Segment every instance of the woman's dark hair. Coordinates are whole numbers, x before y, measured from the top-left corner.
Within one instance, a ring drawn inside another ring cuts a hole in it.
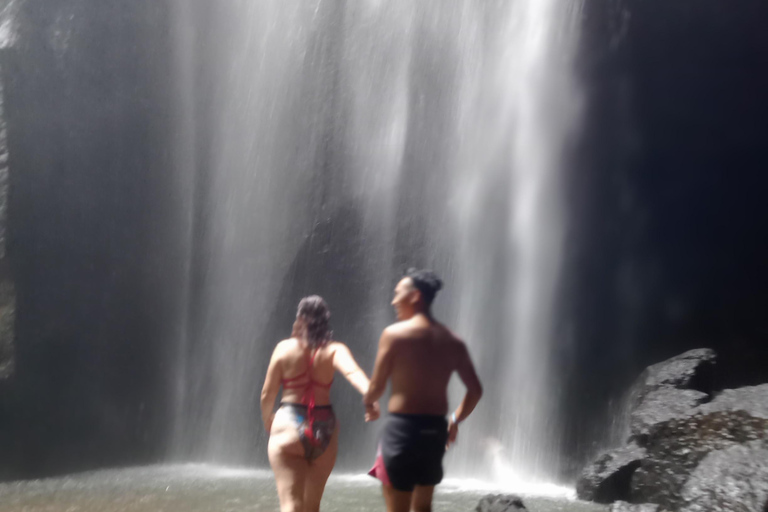
[[[332,334],[329,321],[331,316],[329,308],[327,304],[322,297],[315,295],[303,298],[299,303],[297,313],[297,320],[302,320],[305,330],[303,334],[311,347],[321,347],[330,341]],[[294,323],[293,335],[298,337],[297,327]]]
[[[415,288],[419,290],[427,307],[430,307],[438,291],[442,289],[443,283],[436,273],[431,270],[411,268],[406,271],[406,276],[411,279]]]

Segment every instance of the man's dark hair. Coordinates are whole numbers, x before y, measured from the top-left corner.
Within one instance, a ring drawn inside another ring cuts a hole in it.
[[[443,283],[436,273],[431,270],[411,268],[406,271],[406,276],[411,279],[415,288],[419,290],[427,307],[430,307],[438,291],[442,289]]]

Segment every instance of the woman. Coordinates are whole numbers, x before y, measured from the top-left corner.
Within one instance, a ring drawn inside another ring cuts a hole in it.
[[[268,451],[270,463],[275,475],[281,512],[318,512],[325,485],[335,463],[337,453],[338,427],[330,401],[330,389],[335,371],[339,371],[362,395],[368,391],[369,380],[344,344],[332,340],[329,322],[330,312],[324,300],[318,296],[311,296],[300,300],[291,338],[280,342],[275,349],[270,362],[261,396],[261,410],[265,428],[269,435]],[[379,413],[377,407],[366,412],[366,421],[375,420]],[[280,407],[273,413],[274,403],[282,385],[283,391]]]

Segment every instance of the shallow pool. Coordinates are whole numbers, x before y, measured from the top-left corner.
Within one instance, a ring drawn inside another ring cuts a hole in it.
[[[247,511],[274,512],[278,510],[278,502],[271,473],[266,470],[242,469],[193,464],[189,465],[158,466],[97,471],[50,479],[14,482],[0,484],[0,512],[243,512]],[[321,509],[326,512],[383,511],[384,506],[377,481],[364,475],[337,475],[329,480]],[[436,491],[434,511],[439,512],[472,512],[480,497],[492,491],[490,487],[468,480],[447,480]],[[604,507],[572,500],[567,498],[523,496],[526,505],[532,512],[552,512],[556,511],[589,512],[605,511]]]

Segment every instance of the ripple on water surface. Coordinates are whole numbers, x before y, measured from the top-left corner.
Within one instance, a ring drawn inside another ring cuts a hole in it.
[[[271,472],[267,470],[193,464],[189,465],[163,466],[98,471],[50,479],[13,482],[0,484],[0,512],[274,512],[279,509]],[[332,477],[327,486],[322,506],[323,512],[384,511],[384,506],[377,482],[369,477],[356,475],[340,475]],[[494,492],[492,487],[472,480],[449,479],[435,492],[435,512],[471,512],[480,497],[489,492]],[[561,498],[528,496],[524,501],[532,512],[580,512],[605,511],[604,507]]]

